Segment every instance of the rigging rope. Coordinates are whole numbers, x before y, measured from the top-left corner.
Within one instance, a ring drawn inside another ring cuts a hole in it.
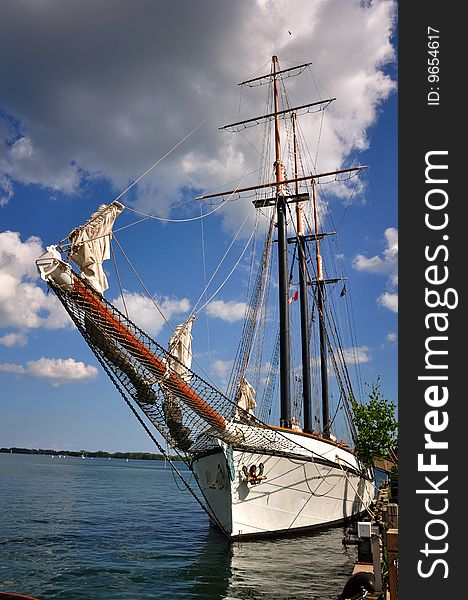
[[[264,244],[260,265],[251,295],[250,301],[246,309],[243,326],[237,351],[227,388],[227,392],[228,396],[235,396],[237,382],[244,376],[249,362],[250,354],[255,333],[255,327],[265,282],[265,271],[269,262],[271,246],[271,238],[273,231],[274,221],[274,217],[272,214],[270,221]]]
[[[196,315],[204,309],[224,286],[227,282],[235,270],[242,259],[256,231],[258,223],[258,217],[256,220],[255,225],[250,236],[247,241],[247,242],[238,259],[225,279],[221,284],[216,290],[202,306],[196,311],[197,306],[204,294],[207,288],[210,284],[220,267],[226,256],[240,232],[250,215],[248,214],[230,245],[218,266],[211,278],[202,294],[198,300],[192,311],[192,315]]]
[[[235,264],[232,268],[228,275],[222,283],[210,297],[198,310],[198,313],[205,308],[224,286],[231,276],[239,264],[243,257],[254,235],[256,230],[256,226],[255,226],[241,254]]]
[[[128,319],[128,311],[124,295],[124,293],[120,278],[120,275],[118,270],[116,261],[115,257],[115,253],[112,244],[110,249],[117,278],[120,291],[120,293],[125,311],[125,314]]]
[[[207,298],[207,287],[206,264],[205,249],[204,228],[203,217],[200,220],[200,230],[202,259],[203,271],[204,286],[205,296],[205,301]],[[208,354],[208,358],[210,369],[211,370],[212,366],[211,345],[210,341],[209,322],[208,316],[209,315],[205,314],[206,330],[207,336]],[[203,203],[200,203],[200,211],[202,217],[203,215]]]
[[[341,465],[342,460],[337,454],[336,459],[336,461],[338,465],[339,465],[345,476],[348,482],[357,496],[361,501],[366,510],[371,518],[372,519],[374,519],[375,515],[370,509],[369,507],[363,499],[352,483],[350,479],[347,474],[346,470]]]
[[[171,329],[174,333],[174,330],[172,326],[165,316],[162,310],[159,305],[151,294],[138,273],[128,257],[127,256],[122,247],[114,234],[114,239],[120,250],[122,254],[131,268],[134,274],[142,286],[145,292],[165,322]]]
[[[224,207],[225,204],[230,201],[233,196],[237,193],[237,189],[239,189],[244,181],[250,173],[242,177],[239,182],[237,187],[226,199],[221,202],[210,212],[206,213],[202,216],[198,216],[184,219],[172,219],[160,217],[139,211],[135,209],[128,207],[126,208],[130,211],[145,217],[146,218],[142,220],[153,219],[159,221],[177,223],[182,223],[196,221],[207,217]]]

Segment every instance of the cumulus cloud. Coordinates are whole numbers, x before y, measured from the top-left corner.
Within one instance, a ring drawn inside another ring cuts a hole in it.
[[[22,242],[18,232],[5,231],[0,233],[0,328],[17,328],[20,332],[17,341],[22,337],[27,330],[42,327],[49,329],[61,328],[69,324],[70,319],[56,298],[52,295],[48,295],[36,283],[38,277],[35,265],[35,260],[43,251],[41,240],[34,235]],[[5,338],[11,341],[13,337]]]
[[[209,303],[206,308],[206,311],[209,316],[215,317],[228,322],[231,323],[242,320],[244,317],[247,306],[245,302],[241,302],[217,300]]]
[[[179,299],[166,297],[163,298],[153,297],[154,302],[147,296],[134,292],[129,292],[124,290],[125,305],[121,296],[112,300],[112,304],[125,314],[125,306],[128,312],[129,318],[137,325],[146,332],[152,335],[156,335],[161,331],[165,324],[165,319],[169,321],[176,316],[181,316],[188,312],[190,308],[190,301],[186,298]],[[156,309],[155,302],[161,310],[162,314]]]
[[[393,347],[398,341],[398,337],[397,333],[392,331],[388,333],[385,337],[383,342],[381,343],[380,347],[382,350],[389,347]]]
[[[222,386],[226,386],[232,369],[233,364],[233,360],[229,360],[215,359],[211,364],[211,371],[213,375],[217,378]]]
[[[378,303],[385,308],[386,308],[395,313],[398,313],[398,294],[394,293],[385,292],[378,297]]]
[[[14,192],[13,191],[13,186],[10,178],[3,174],[0,174],[0,207],[6,205],[13,196]]]
[[[6,85],[2,91],[3,121],[0,114],[0,203],[12,202],[13,182],[31,183],[73,194],[86,179],[104,177],[119,191],[208,117],[214,115],[208,126],[199,130],[165,160],[163,169],[158,167],[138,186],[138,206],[156,210],[177,201],[183,188],[212,189],[252,169],[257,131],[253,128],[249,139],[216,130],[225,123],[263,113],[263,96],[256,90],[243,90],[241,106],[238,95],[223,105],[237,87],[236,82],[270,70],[268,62],[273,53],[285,58],[282,68],[313,60],[312,70],[289,82],[298,105],[335,95],[338,99],[327,109],[325,121],[308,114],[301,125],[309,144],[321,137],[318,170],[340,167],[350,154],[368,147],[367,131],[377,118],[379,106],[396,87],[383,68],[396,58],[390,39],[395,26],[396,2],[384,0],[370,2],[334,0],[297,0],[292,11],[290,0],[218,0],[165,2],[114,0],[86,0],[76,3],[5,0],[0,23],[0,66]],[[246,203],[234,203],[229,216],[235,221],[237,213],[247,211]],[[129,36],[128,23],[137,34]],[[19,39],[28,39],[27,45],[17,43]]]
[[[353,266],[356,270],[363,271],[379,275],[383,275],[387,277],[387,290],[379,296],[377,300],[378,304],[396,313],[398,312],[398,295],[397,291],[398,283],[398,229],[392,227],[385,229],[386,246],[382,254],[368,258],[359,253],[353,260]]]
[[[385,230],[386,246],[381,256],[378,255],[368,258],[360,254],[356,256],[353,262],[353,266],[358,270],[365,271],[377,274],[390,274],[392,278],[392,282],[396,283],[396,272],[398,257],[398,229],[391,227]]]
[[[229,374],[232,368],[233,362],[232,360],[224,360],[218,359],[213,361],[212,366],[213,373],[219,377],[223,380],[225,380]]]
[[[0,364],[0,371],[12,373],[17,375],[34,377],[47,380],[55,387],[69,383],[85,383],[97,377],[98,371],[95,366],[85,364],[72,358],[63,359],[59,358],[47,358],[43,357],[35,361],[28,361],[26,366],[16,364],[6,363]]]
[[[17,180],[27,184],[38,184],[44,187],[70,194],[76,191],[81,179],[77,165],[65,165],[49,156],[42,148],[35,147],[31,137],[19,137],[8,149],[4,156],[4,188],[3,203],[6,204],[13,194],[11,180]],[[6,183],[10,183],[9,188]]]
[[[371,359],[370,354],[370,349],[366,346],[359,346],[359,347],[343,349],[342,353],[345,361],[348,364],[362,364],[370,362]]]
[[[47,294],[37,283],[38,277],[34,261],[43,251],[41,241],[38,237],[32,236],[23,242],[18,232],[6,231],[0,233],[0,328],[15,329],[0,336],[0,344],[7,347],[26,344],[28,330],[39,328],[58,329],[70,325],[71,321],[62,306],[53,294]],[[158,311],[151,299],[136,292],[124,292],[126,305],[131,319],[148,333],[155,335],[162,329],[165,323],[164,318]],[[187,312],[190,308],[190,301],[186,298],[180,299],[154,296],[155,301],[168,321]],[[120,296],[111,302],[124,313],[125,308]]]
[[[344,360],[348,365],[355,364],[364,364],[370,362],[371,360],[370,348],[366,346],[356,346],[358,347],[343,348],[340,352],[335,350],[335,357],[337,361],[340,361],[342,356]],[[315,358],[311,362],[316,366],[320,366],[320,358]],[[329,374],[333,374],[333,370],[330,364],[328,366]]]
[[[25,346],[27,343],[27,336],[22,332],[17,333],[13,332],[13,333],[6,334],[0,337],[0,344],[7,347],[20,346]]]

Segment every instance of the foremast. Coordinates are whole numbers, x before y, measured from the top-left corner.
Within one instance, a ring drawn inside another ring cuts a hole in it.
[[[308,282],[306,249],[306,241],[304,236],[301,204],[297,202],[296,207],[297,240],[298,256],[299,278],[300,315],[301,325],[302,378],[303,402],[303,430],[307,433],[312,433],[312,408],[310,362],[309,323],[308,296],[307,284]],[[298,178],[298,155],[297,132],[296,122],[297,118],[296,113],[292,113],[293,143],[294,141],[294,177]],[[299,195],[299,182],[295,182],[295,190],[296,196]]]
[[[283,172],[281,158],[281,148],[279,114],[278,77],[278,58],[274,55],[272,59],[273,73],[274,99],[275,149],[276,197],[277,228],[278,242],[279,306],[280,344],[280,426],[287,428],[292,427],[291,414],[290,379],[290,335],[289,312],[288,250],[287,231],[286,201],[281,184],[283,180]]]

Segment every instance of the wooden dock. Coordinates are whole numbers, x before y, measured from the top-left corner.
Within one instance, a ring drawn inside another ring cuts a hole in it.
[[[364,597],[368,600],[398,600],[398,504],[392,501],[389,482],[385,482],[379,491],[377,500],[371,508],[372,519],[369,514],[370,534],[368,538],[343,539],[343,544],[354,544],[358,546],[358,560],[355,564],[350,581],[355,576],[360,577],[356,574],[369,574],[373,576],[375,591],[370,591],[349,595],[349,600],[357,600]],[[348,600],[347,596],[342,596],[342,600]]]

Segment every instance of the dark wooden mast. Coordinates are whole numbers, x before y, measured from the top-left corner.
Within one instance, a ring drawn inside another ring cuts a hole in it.
[[[283,179],[281,155],[279,116],[279,101],[277,72],[278,68],[278,58],[274,55],[272,59],[273,67],[273,77],[275,122],[275,167],[277,188],[276,189],[276,200],[278,243],[279,305],[280,347],[280,426],[291,429],[290,368],[290,335],[289,312],[288,250],[286,208],[286,200],[282,193],[281,183]]]
[[[312,433],[311,387],[309,339],[309,325],[308,296],[307,279],[308,281],[306,258],[306,241],[304,235],[302,221],[302,208],[299,202],[296,205],[297,240],[299,272],[300,318],[301,326],[302,375],[303,407],[303,430],[308,433]],[[294,178],[297,179],[298,175],[298,162],[297,157],[298,153],[296,127],[296,113],[292,113],[292,118],[294,149]],[[299,182],[295,181],[295,190],[296,196],[299,196]]]
[[[320,362],[321,366],[321,389],[322,411],[322,434],[324,438],[330,438],[329,402],[328,383],[327,356],[327,344],[325,322],[325,283],[323,273],[322,259],[320,249],[320,241],[318,237],[318,217],[316,193],[316,183],[314,179],[312,182],[312,193],[314,217],[315,235],[316,236],[315,243],[316,272],[317,276],[316,286],[317,292],[317,302],[319,317]]]

